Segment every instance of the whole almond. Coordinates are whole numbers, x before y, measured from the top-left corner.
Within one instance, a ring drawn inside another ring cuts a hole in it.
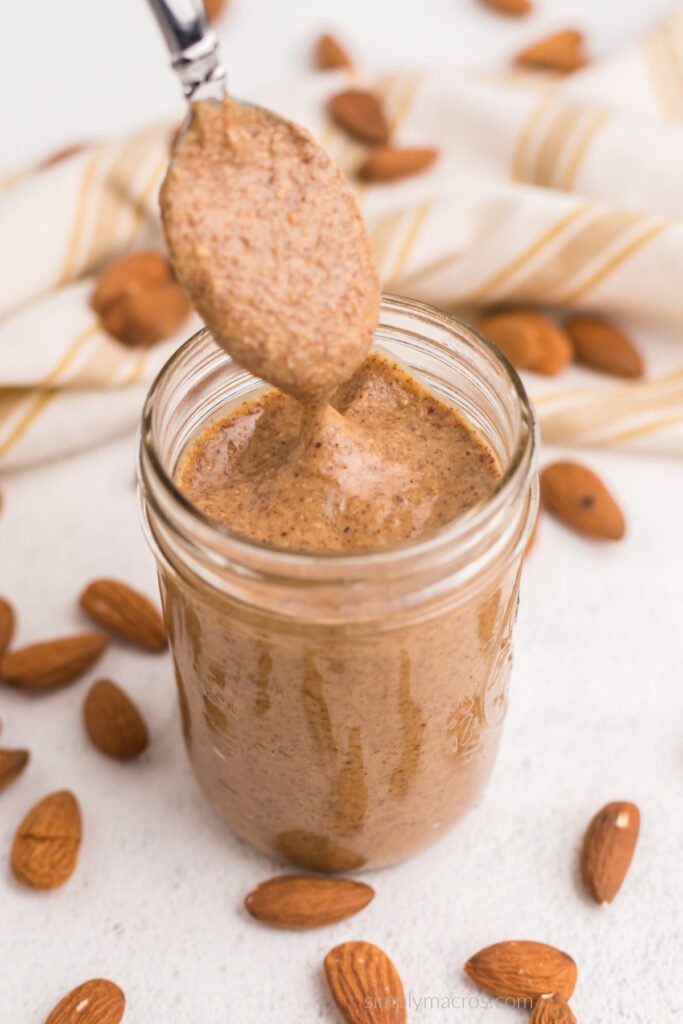
[[[465,965],[465,971],[476,984],[498,997],[504,999],[535,1001],[545,994],[558,993],[568,1000],[573,993],[577,977],[576,964],[569,955],[552,946],[532,941],[509,941],[498,943],[485,948],[472,957]]]
[[[520,16],[528,14],[532,9],[532,5],[531,0],[483,0],[485,5],[499,13],[514,16]]]
[[[227,8],[228,4],[228,0],[203,0],[205,12],[209,21],[212,22],[218,19],[224,12]]]
[[[530,1024],[576,1024],[576,1018],[565,999],[559,993],[541,996],[536,1003],[530,1018]]]
[[[336,946],[325,956],[324,969],[328,986],[336,1005],[347,1024],[406,1024],[406,1002],[402,982],[394,965],[385,953],[375,945],[361,941],[352,941]]]
[[[11,749],[0,749],[0,792],[19,776],[26,766],[30,756],[28,751],[23,749],[9,750]]]
[[[617,503],[600,478],[588,468],[578,463],[561,461],[547,466],[540,474],[541,496],[546,507],[565,523],[580,532],[599,539],[619,540],[624,536],[625,530],[624,516]]]
[[[118,1024],[122,1020],[125,1008],[125,996],[121,989],[108,979],[96,978],[85,982],[67,994],[51,1012],[44,1024]]]
[[[584,48],[584,37],[581,32],[574,30],[563,30],[541,40],[518,53],[514,61],[517,65],[564,72],[570,72],[578,69],[588,63]]]
[[[332,924],[352,916],[364,908],[374,898],[374,891],[369,885],[349,879],[294,875],[276,877],[262,883],[245,897],[245,907],[252,916],[262,922],[275,927],[301,930]]]
[[[94,293],[91,299],[91,305],[94,311],[101,314],[113,303],[126,296],[135,294],[147,288],[154,287],[170,282],[172,278],[171,265],[166,256],[154,250],[145,250],[132,253],[115,260],[99,275]]]
[[[438,156],[438,150],[431,148],[406,148],[380,147],[371,151],[364,163],[360,167],[358,173],[361,179],[372,182],[381,182],[392,181],[418,173],[426,169],[434,163]]]
[[[596,902],[605,905],[612,901],[620,888],[631,862],[639,834],[640,816],[638,808],[630,802],[611,802],[601,809],[592,820],[584,836],[580,860],[581,874],[587,890]]]
[[[347,90],[334,95],[329,102],[329,111],[342,128],[361,141],[373,145],[385,145],[389,140],[390,130],[379,101],[376,96],[369,92],[358,90]]]
[[[316,42],[314,50],[314,63],[317,68],[323,70],[329,70],[345,68],[349,68],[353,66],[351,58],[344,47],[333,35],[327,33],[320,36]]]
[[[517,369],[528,369],[542,357],[541,331],[538,322],[524,313],[508,312],[489,315],[480,322],[479,328],[503,353]]]
[[[47,796],[30,811],[17,830],[11,854],[11,867],[16,880],[25,886],[38,890],[50,890],[60,887],[70,878],[76,866],[82,833],[80,809],[75,797],[70,791],[58,791]]]
[[[149,347],[170,337],[178,331],[189,314],[191,307],[188,295],[179,284],[168,282],[121,297],[109,305],[101,315],[102,326],[106,332],[130,347]]]
[[[83,710],[86,730],[94,746],[104,754],[120,760],[129,760],[138,756],[148,746],[148,731],[144,720],[136,705],[122,689],[110,680],[102,679],[93,684],[85,699]]]
[[[0,596],[0,659],[3,656],[10,644],[14,634],[16,619],[15,613],[11,604],[5,599]]]
[[[566,322],[565,327],[573,342],[577,360],[584,365],[607,374],[627,378],[638,378],[643,376],[644,370],[643,362],[640,355],[629,338],[605,319],[596,316],[579,315],[569,318]]]
[[[81,594],[80,603],[82,610],[98,623],[110,629],[122,637],[143,647],[156,651],[164,650],[168,644],[162,616],[156,606],[145,596],[127,584],[114,579],[102,578],[91,582]]]
[[[7,653],[0,661],[0,678],[5,682],[19,689],[31,692],[48,690],[67,684],[81,675],[97,661],[108,645],[109,639],[104,633],[94,631],[33,644]]]
[[[547,376],[555,376],[563,370],[572,362],[574,355],[573,345],[568,335],[549,318],[535,312],[530,311],[517,314],[524,317],[537,326],[539,332],[540,348],[539,355],[529,364],[529,369]]]

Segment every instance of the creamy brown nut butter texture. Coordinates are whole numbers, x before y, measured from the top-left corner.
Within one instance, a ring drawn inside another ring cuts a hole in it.
[[[369,551],[423,535],[461,515],[489,493],[500,476],[499,465],[478,432],[395,363],[370,349],[379,311],[379,291],[368,238],[351,192],[338,171],[307,134],[265,111],[231,102],[200,108],[174,156],[161,196],[164,225],[177,275],[217,341],[242,365],[274,386],[227,410],[192,438],[174,471],[179,488],[210,517],[248,538],[288,549],[322,553]],[[196,776],[212,803],[235,832],[261,848],[309,868],[341,871],[390,863],[426,845],[462,815],[480,792],[493,764],[505,698],[520,559],[516,557],[464,590],[385,611],[365,608],[361,595],[349,614],[326,592],[323,614],[318,593],[292,595],[280,579],[276,599],[245,598],[244,586],[212,584],[162,561],[160,575],[169,640],[174,658],[185,739]]]
[[[240,364],[281,389],[251,401],[209,427],[184,458],[176,477],[181,488],[202,511],[250,538],[292,549],[327,551],[381,547],[416,536],[448,522],[480,500],[493,486],[499,470],[489,450],[463,420],[395,365],[375,355],[367,358],[378,316],[379,292],[370,243],[352,194],[341,175],[307,133],[265,110],[227,100],[222,104],[200,104],[173,157],[161,195],[164,226],[177,273],[216,338]]]

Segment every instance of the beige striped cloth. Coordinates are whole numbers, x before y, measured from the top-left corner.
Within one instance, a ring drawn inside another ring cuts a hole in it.
[[[437,145],[443,155],[431,171],[399,183],[359,187],[358,198],[374,242],[384,288],[460,312],[505,300],[595,310],[612,316],[633,335],[647,360],[647,379],[626,384],[574,367],[554,381],[526,374],[546,442],[578,446],[626,445],[637,450],[683,456],[683,10],[643,41],[622,53],[562,80],[530,73],[375,76],[342,72],[314,74],[278,93],[252,97],[311,128],[350,179],[364,152],[325,118],[326,98],[350,80],[381,93],[399,144]],[[87,149],[49,167],[35,169],[5,181],[0,194],[0,470],[38,463],[101,442],[135,427],[148,383],[173,349],[199,322],[188,323],[181,335],[149,351],[131,350],[105,335],[88,305],[94,275],[114,256],[131,248],[163,245],[157,212],[157,191],[165,169],[171,128],[163,126]]]

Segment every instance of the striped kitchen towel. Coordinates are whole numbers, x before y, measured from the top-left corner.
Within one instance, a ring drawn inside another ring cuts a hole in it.
[[[384,288],[465,313],[502,301],[594,310],[611,316],[634,337],[647,362],[647,379],[624,384],[574,366],[554,382],[525,373],[546,442],[572,446],[628,445],[631,449],[683,455],[683,188],[683,12],[679,13],[637,46],[565,78],[515,71],[502,74],[397,74],[378,77],[357,72],[318,72],[277,92],[250,97],[309,127],[352,180],[364,151],[326,118],[326,100],[349,82],[373,89],[383,98],[398,144],[438,146],[442,157],[427,173],[392,184],[358,185],[358,200],[371,233]],[[167,164],[172,127],[159,126],[118,141],[87,147],[61,160],[6,179],[0,190],[0,470],[40,463],[135,428],[148,383],[177,344],[200,323],[196,317],[178,336],[150,350],[129,349],[106,334],[88,305],[94,277],[113,257],[135,247],[163,247],[156,197]]]

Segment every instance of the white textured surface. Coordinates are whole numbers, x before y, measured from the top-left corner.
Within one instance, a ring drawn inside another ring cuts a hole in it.
[[[61,994],[88,977],[103,974],[120,983],[129,998],[124,1024],[296,1024],[339,1021],[322,981],[321,960],[330,946],[350,938],[367,938],[388,950],[414,998],[451,999],[451,1006],[412,1009],[408,1019],[432,1024],[523,1021],[524,1013],[491,1006],[463,975],[462,962],[481,946],[505,938],[534,938],[566,948],[580,965],[573,1005],[580,1023],[671,1022],[683,1018],[683,811],[683,703],[681,641],[683,471],[679,462],[598,454],[589,461],[608,480],[629,514],[629,535],[622,545],[602,547],[576,538],[546,518],[525,573],[509,711],[498,765],[484,799],[459,829],[408,864],[367,876],[377,890],[376,900],[356,919],[305,935],[270,931],[251,921],[240,907],[245,892],[280,867],[231,837],[202,800],[185,764],[168,656],[143,655],[115,643],[92,675],[108,674],[132,691],[149,720],[153,743],[138,765],[111,764],[88,746],[79,717],[87,681],[39,700],[0,690],[1,744],[32,749],[30,769],[0,797],[0,1019],[3,1024],[40,1024]],[[319,0],[293,5],[237,0],[221,31],[238,92],[299,68],[314,29],[336,23],[368,62],[493,64],[522,40],[546,27],[579,22],[588,27],[599,51],[618,44],[672,6],[664,1],[547,0],[532,22],[509,24],[479,11],[474,0],[423,0],[422,4]],[[0,521],[0,587],[20,610],[19,643],[82,627],[75,600],[83,583],[97,575],[116,574],[152,592],[155,572],[139,530],[133,484],[133,438],[40,471],[4,479],[5,508]],[[29,3],[3,14],[3,38],[38,36],[38,66],[15,104],[4,105],[2,164],[7,168],[85,134],[123,130],[172,110],[174,86],[142,0],[64,0],[37,13]],[[13,882],[6,862],[14,830],[27,808],[47,791],[67,786],[79,794],[86,834],[77,871],[67,886],[52,895],[27,892]],[[627,881],[612,907],[599,909],[583,897],[576,870],[578,842],[589,816],[606,800],[635,800],[643,813],[641,840]],[[12,44],[2,57],[7,82],[25,79],[25,48]]]

